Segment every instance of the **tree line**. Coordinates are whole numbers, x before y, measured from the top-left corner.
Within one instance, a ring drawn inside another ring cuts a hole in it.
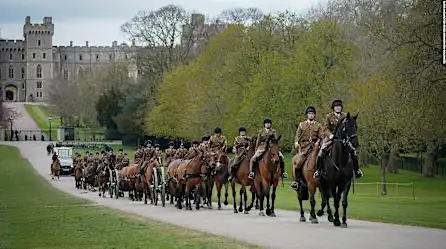
[[[149,49],[137,54],[136,60],[141,73],[136,83],[124,84],[125,79],[116,76],[101,80],[111,85],[96,92],[100,95],[88,100],[95,101],[94,115],[85,115],[109,129],[118,131],[121,135],[134,138],[146,134],[169,138],[198,139],[206,132],[212,132],[214,127],[220,126],[229,140],[233,140],[239,126],[244,125],[252,135],[261,127],[263,118],[271,117],[274,126],[283,137],[282,149],[292,150],[296,124],[305,119],[303,111],[309,105],[317,107],[317,119],[322,123],[333,99],[343,99],[346,112],[359,113],[358,126],[361,153],[373,155],[380,158],[392,151],[427,152],[426,175],[431,171],[446,136],[446,118],[442,108],[446,95],[446,78],[442,63],[441,24],[441,2],[432,0],[420,1],[407,0],[385,1],[361,0],[333,0],[304,14],[287,11],[265,14],[254,8],[246,9],[240,8],[224,10],[219,16],[207,20],[214,28],[226,24],[222,30],[195,30],[184,37],[183,27],[191,24],[190,13],[178,6],[169,5],[156,10],[140,12],[121,27],[124,33]],[[182,47],[175,45],[179,38],[187,42]]]

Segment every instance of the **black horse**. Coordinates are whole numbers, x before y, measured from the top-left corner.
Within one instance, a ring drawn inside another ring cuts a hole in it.
[[[356,120],[358,115],[351,117],[349,112],[346,117],[339,121],[334,131],[333,143],[329,154],[324,158],[323,165],[325,176],[321,178],[321,185],[328,189],[328,191],[324,191],[323,202],[321,211],[328,202],[329,204],[329,198],[333,196],[335,210],[333,224],[345,228],[347,227],[347,218],[348,196],[353,176],[353,166],[350,154],[355,153],[358,146],[358,138],[356,132]],[[343,215],[341,224],[339,217],[339,210],[341,198],[342,198]]]

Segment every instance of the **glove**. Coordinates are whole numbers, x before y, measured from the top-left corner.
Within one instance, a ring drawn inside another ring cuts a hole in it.
[[[332,133],[329,137],[330,140],[333,139],[334,135]]]
[[[295,148],[298,148],[299,144],[298,142],[295,142]]]
[[[237,152],[235,148],[234,147],[232,151],[235,155],[236,153]]]

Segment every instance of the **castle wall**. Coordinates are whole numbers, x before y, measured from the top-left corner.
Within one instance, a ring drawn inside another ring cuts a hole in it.
[[[53,46],[54,25],[51,17],[44,17],[41,23],[31,23],[31,18],[27,15],[23,29],[24,40],[0,40],[0,98],[5,99],[6,88],[11,89],[11,85],[17,89],[16,98],[19,101],[48,101],[49,94],[52,84],[56,84],[63,80],[73,80],[81,73],[85,73],[90,70],[94,72],[100,72],[101,68],[111,62],[122,61],[130,61],[142,47],[136,46],[134,40],[131,45],[123,43],[119,44],[115,41],[109,46],[90,46],[86,40],[85,46],[73,46],[72,40],[68,46]],[[194,35],[202,36],[202,39],[209,39],[209,32],[220,31],[225,27],[220,27],[204,24],[204,16],[199,14],[193,14],[191,23],[196,26],[201,26],[197,29],[193,29],[188,26],[183,26],[183,32],[186,33],[193,31]],[[135,63],[129,64],[129,76],[136,79],[138,75]],[[10,68],[12,69],[13,77],[9,77]],[[182,41],[188,38],[183,36]]]

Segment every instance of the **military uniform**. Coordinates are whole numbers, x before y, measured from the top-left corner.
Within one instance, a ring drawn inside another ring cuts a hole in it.
[[[308,120],[300,122],[295,135],[295,146],[297,150],[298,158],[296,164],[299,169],[302,164],[310,149],[314,149],[315,144],[317,141],[321,141],[324,137],[324,131],[321,124],[314,120],[313,121]]]
[[[143,150],[140,146],[136,151],[134,155],[134,162],[136,163],[142,158],[143,152]]]
[[[130,162],[128,157],[126,153],[125,153],[122,159],[121,165],[121,169],[122,167],[126,167],[129,166]]]
[[[210,151],[215,152],[218,150],[220,150],[226,152],[227,146],[227,141],[225,136],[219,135],[221,136],[213,135],[210,139],[208,145],[208,149],[209,147]]]
[[[156,156],[155,152],[155,148],[151,147],[148,147],[144,149],[144,153],[146,154],[146,159],[151,159]]]
[[[234,161],[233,162],[231,166],[230,164],[230,175],[228,179],[228,181],[232,181],[233,178],[236,172],[239,165],[244,159],[246,155],[247,147],[248,147],[250,142],[250,138],[245,135],[240,135],[236,137],[235,137],[233,145],[233,152],[235,155]],[[246,132],[246,128],[245,130],[244,126],[242,131]],[[240,133],[241,129],[239,129]]]
[[[176,150],[175,158],[180,159],[182,159],[188,154],[188,150],[186,148],[182,147],[180,147],[180,148]]]
[[[272,138],[278,139],[277,133],[275,129],[271,128],[267,129],[265,126],[266,123],[272,124],[272,123],[271,119],[265,119],[263,123],[264,123],[264,127],[258,131],[257,135],[256,144],[256,151],[252,158],[250,160],[250,171],[249,178],[252,179],[254,178],[254,172],[253,167],[255,162],[257,162],[258,158],[263,155],[266,149],[266,141],[267,141],[269,137],[274,137]],[[281,177],[283,178],[287,178],[287,175],[285,171],[284,160],[284,156],[280,150],[279,153],[280,165],[281,173]]]
[[[172,147],[173,148],[170,148],[166,149],[166,160],[167,158],[171,158],[175,157],[176,151],[176,149]]]

